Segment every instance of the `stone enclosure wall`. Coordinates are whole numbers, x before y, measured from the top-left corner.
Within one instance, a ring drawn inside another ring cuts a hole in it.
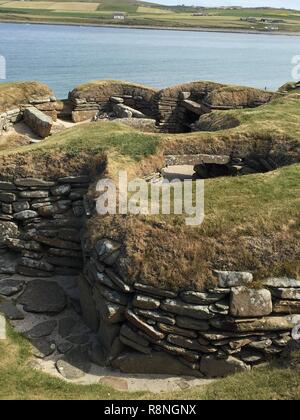
[[[292,279],[267,279],[254,289],[252,273],[215,271],[216,286],[204,291],[186,290],[178,292],[156,288],[141,282],[124,281],[117,268],[122,254],[122,245],[107,238],[100,239],[92,248],[85,228],[86,218],[93,214],[93,204],[86,196],[91,180],[86,176],[60,178],[53,182],[31,177],[0,181],[0,247],[8,249],[15,255],[17,265],[4,274],[18,273],[33,278],[39,278],[47,284],[46,278],[56,275],[80,275],[78,282],[82,316],[87,326],[97,334],[98,339],[90,351],[91,360],[97,364],[109,366],[130,373],[150,373],[214,377],[225,376],[231,373],[247,370],[282,353],[291,340],[291,329],[300,323],[300,281]]]
[[[153,109],[153,97],[156,90],[139,85],[123,82],[103,81],[93,83],[74,89],[69,95],[69,99],[73,106],[72,118],[74,122],[78,122],[94,118],[99,114],[109,114],[116,111],[116,106],[119,110],[120,114],[116,113],[116,117],[126,117],[121,108],[125,106],[139,115],[132,115],[133,117],[137,116],[141,118],[145,117],[152,118],[156,118],[155,109]],[[117,106],[121,104],[123,106]]]
[[[156,288],[142,283],[127,284],[118,274],[115,265],[120,255],[121,245],[104,238],[91,250],[85,246],[85,269],[80,281],[80,291],[83,316],[89,327],[99,334],[99,346],[92,350],[92,359],[101,364],[111,365],[126,373],[160,373],[215,377],[224,376],[235,372],[247,370],[276,356],[280,355],[291,340],[291,331],[300,320],[300,304],[300,281],[289,279],[269,279],[263,282],[259,288],[252,288],[253,278],[251,273],[215,271],[217,286],[204,292],[190,291],[175,292]]]
[[[18,122],[22,121],[24,119],[25,123],[38,135],[43,138],[48,136],[50,134],[53,124],[57,119],[57,105],[55,97],[49,97],[47,98],[43,98],[32,100],[28,100],[28,103],[20,105],[20,107],[8,110],[4,112],[0,113],[0,135],[10,130],[11,127]]]
[[[80,232],[87,209],[85,195],[89,186],[89,178],[84,176],[60,178],[56,181],[46,181],[34,178],[22,178],[10,180],[0,181],[0,248],[8,248],[16,254],[16,272],[26,276],[43,277],[50,277],[55,274],[77,274],[82,268],[82,256],[80,240]]]

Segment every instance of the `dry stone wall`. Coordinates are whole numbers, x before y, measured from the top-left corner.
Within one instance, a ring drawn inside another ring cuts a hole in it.
[[[28,101],[28,103],[20,105],[20,107],[8,110],[4,112],[0,113],[0,135],[4,132],[9,131],[13,125],[24,119],[25,123],[30,126],[36,134],[43,138],[50,134],[53,122],[57,120],[57,103],[55,97],[48,97]]]
[[[252,289],[253,279],[252,273],[215,271],[217,286],[203,292],[188,290],[178,293],[153,287],[142,283],[127,284],[115,269],[121,250],[121,245],[105,238],[97,242],[94,249],[90,250],[85,246],[85,269],[80,281],[81,300],[84,319],[90,328],[98,332],[99,346],[93,349],[91,356],[94,361],[112,366],[128,373],[153,373],[186,374],[197,376],[220,377],[236,372],[248,370],[255,366],[281,354],[291,340],[292,329],[300,323],[300,281],[286,278],[265,280],[258,289]]]
[[[33,178],[22,178],[6,181],[0,181],[0,244],[1,248],[8,248],[19,256],[16,269],[17,273],[27,276],[50,277],[55,274],[75,274],[82,269],[82,256],[80,240],[80,232],[86,212],[86,205],[85,195],[89,186],[89,178],[84,176],[60,178],[56,181],[49,181]]]
[[[241,108],[257,107],[271,100],[274,95],[269,92],[265,92],[258,89],[243,88],[232,86],[228,86],[211,82],[193,82],[164,89],[158,92],[154,98],[154,106],[157,110],[159,127],[162,131],[176,133],[190,131],[191,125],[199,120],[201,116],[214,110],[227,110]]]
[[[173,291],[157,288],[139,281],[124,280],[118,269],[122,255],[122,244],[103,237],[93,247],[84,228],[86,220],[93,212],[93,204],[85,197],[91,180],[86,176],[76,176],[47,181],[35,178],[21,178],[0,181],[0,248],[7,248],[18,256],[16,269],[6,274],[16,273],[41,280],[30,281],[30,288],[48,286],[47,278],[56,275],[80,275],[78,282],[82,316],[85,323],[97,336],[97,341],[91,344],[89,354],[92,362],[113,367],[129,373],[147,373],[216,377],[222,377],[232,373],[249,370],[259,364],[281,355],[292,341],[292,329],[300,323],[300,280],[284,278],[270,278],[253,288],[253,275],[248,272],[215,271],[216,285],[204,291],[188,290]],[[26,305],[31,305],[30,299],[26,297]]]
[[[99,114],[108,114],[115,111],[116,106],[120,106],[119,101],[121,98],[122,105],[130,108],[134,111],[138,111],[144,116],[153,118],[157,117],[153,108],[153,97],[156,91],[153,89],[137,85],[124,82],[104,82],[100,83],[93,83],[73,90],[69,95],[69,99],[73,106],[72,118],[74,122],[78,122],[94,118]],[[117,100],[113,101],[115,97]]]

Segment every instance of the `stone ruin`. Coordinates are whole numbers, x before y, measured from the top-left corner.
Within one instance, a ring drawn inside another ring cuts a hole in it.
[[[88,219],[94,214],[94,204],[87,193],[93,180],[83,174],[52,180],[33,178],[2,178],[0,185],[0,311],[32,342],[34,355],[40,359],[51,358],[55,361],[57,370],[65,377],[74,379],[89,371],[92,363],[130,373],[180,375],[195,377],[222,377],[232,373],[249,370],[283,354],[293,345],[292,330],[300,324],[300,280],[284,278],[269,278],[254,286],[252,273],[245,272],[214,271],[216,286],[201,290],[164,290],[123,276],[119,269],[124,246],[104,236],[92,244],[86,229]],[[98,90],[75,90],[70,95],[71,104],[62,104],[59,112],[71,113],[75,121],[104,117],[127,121],[144,121],[162,131],[179,132],[187,130],[201,115],[219,107],[246,107],[257,106],[271,99],[272,94],[250,89],[242,95],[221,85],[200,82],[160,91],[119,83],[100,86]],[[220,156],[204,155],[165,156],[166,164],[192,164],[200,177],[209,177],[242,174],[271,170],[280,163],[287,164],[286,156],[236,156],[229,154]],[[54,97],[43,102],[31,103],[22,110],[22,116],[13,110],[6,113],[12,122],[24,117],[33,128],[39,126],[37,119],[44,120],[43,130],[49,130],[48,121],[38,113],[48,111],[53,113]]]
[[[205,290],[165,290],[122,276],[119,269],[123,251],[122,244],[103,237],[92,246],[86,228],[87,221],[94,213],[94,203],[86,196],[91,180],[85,176],[76,176],[49,181],[35,178],[21,178],[0,182],[1,228],[0,310],[33,344],[35,357],[42,358],[52,357],[60,374],[69,378],[77,378],[90,369],[92,363],[117,369],[127,373],[182,375],[194,377],[222,377],[232,373],[249,370],[284,353],[292,342],[292,329],[300,324],[300,280],[284,278],[269,278],[253,289],[253,275],[248,272],[215,271],[216,285]],[[29,330],[25,319],[37,316],[35,323]]]

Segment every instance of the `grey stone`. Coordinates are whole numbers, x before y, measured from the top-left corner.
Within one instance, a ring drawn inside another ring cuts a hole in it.
[[[46,321],[36,325],[30,330],[25,333],[26,337],[32,339],[44,337],[51,335],[57,325],[57,321],[55,320],[49,320],[51,321]]]
[[[188,291],[180,293],[180,298],[185,302],[190,304],[203,305],[208,305],[214,303],[223,299],[226,295],[224,293],[224,295],[217,293],[204,293],[192,291]]]
[[[203,356],[201,360],[200,371],[206,376],[212,378],[226,377],[226,376],[240,372],[243,372],[249,370],[247,365],[241,361],[235,358],[230,356],[226,359],[218,359],[214,356],[209,355],[207,356]]]
[[[184,348],[176,346],[171,344],[166,341],[159,341],[156,345],[160,347],[158,348],[162,348],[167,352],[173,354],[179,357],[183,357],[188,360],[192,362],[196,362],[200,359],[200,355],[194,351],[188,350]]]
[[[69,342],[73,343],[71,344],[82,345],[87,344],[90,340],[90,336],[87,334],[78,334],[76,335],[71,335],[67,338]]]
[[[60,359],[56,363],[56,367],[59,373],[65,378],[71,380],[78,379],[82,377],[91,370],[91,364],[89,358],[88,353],[77,348],[73,348],[73,349]]]
[[[246,363],[252,364],[261,362],[265,360],[265,358],[261,353],[254,351],[243,349],[239,357]]]
[[[48,263],[44,261],[38,261],[30,258],[22,257],[20,263],[22,266],[40,270],[49,272],[53,272],[54,270],[54,269],[53,265]]]
[[[53,124],[53,120],[47,115],[41,111],[34,107],[29,107],[31,108],[26,108],[23,115],[24,119],[24,121],[36,134],[42,138],[46,138],[50,135]]]
[[[208,306],[197,305],[187,304],[179,300],[166,299],[161,305],[161,309],[174,314],[194,318],[194,319],[207,320],[213,317],[209,310]]]
[[[91,181],[90,180],[89,176],[86,176],[82,175],[80,176],[74,176],[59,178],[58,181],[59,183],[66,184],[87,184]]]
[[[176,326],[172,326],[162,323],[158,323],[157,326],[163,333],[173,334],[178,335],[189,338],[197,338],[197,333],[194,331],[181,328]]]
[[[0,314],[0,341],[6,339],[6,320],[4,316]]]
[[[74,348],[74,345],[72,343],[66,342],[62,342],[58,344],[57,347],[58,352],[62,354],[66,354],[67,353]]]
[[[18,226],[14,223],[7,221],[0,221],[0,248],[5,247],[7,243],[7,239],[10,238],[14,238],[18,236],[19,232]]]
[[[242,318],[259,317],[266,316],[271,314],[273,309],[272,301],[272,297],[270,291],[266,289],[251,289],[244,287],[239,287],[235,288],[232,288],[230,304],[230,312],[232,316]]]
[[[32,338],[31,343],[33,347],[33,355],[38,358],[43,359],[51,355],[55,352],[56,348],[56,345],[54,341],[48,339],[42,338],[38,338],[40,339],[33,339]]]
[[[12,204],[13,210],[16,214],[17,213],[30,209],[30,205],[28,201],[17,201]]]
[[[51,247],[60,248],[64,249],[71,250],[81,251],[81,247],[80,244],[69,241],[62,240],[57,238],[48,238],[44,236],[40,235],[36,235],[34,238],[36,241],[42,243]]]
[[[68,195],[71,191],[71,185],[69,184],[63,184],[61,185],[53,186],[50,191],[51,191],[51,194],[55,196],[64,196]]]
[[[105,238],[100,240],[96,243],[95,247],[98,257],[100,261],[105,263],[108,265],[113,265],[116,261],[119,255],[120,245],[120,244],[116,242]]]
[[[151,374],[159,374],[191,376],[191,377],[196,376],[201,377],[200,373],[191,369],[182,363],[175,357],[169,354],[162,352],[153,352],[149,355],[145,355],[140,353],[133,353],[124,353],[112,362],[113,367],[119,369],[124,373]]]
[[[10,204],[2,203],[2,212],[6,214],[10,214],[10,216],[13,212],[12,204]]]
[[[19,194],[20,197],[23,198],[27,199],[28,198],[45,198],[49,196],[49,192],[44,190],[38,191],[40,190],[35,190],[37,191],[21,191]]]
[[[112,348],[114,342],[117,337],[119,337],[120,331],[120,324],[114,324],[108,323],[103,320],[100,322],[100,326],[98,332],[98,336],[99,342],[101,345],[104,353],[106,357],[110,357]]]
[[[25,276],[32,277],[48,278],[53,276],[53,272],[45,271],[40,270],[36,268],[31,268],[26,266],[18,265],[17,270],[18,273]]]
[[[10,278],[6,278],[4,279],[0,279],[0,295],[1,295],[9,297],[14,295],[22,291],[24,285],[24,281]]]
[[[125,313],[126,319],[136,327],[140,329],[148,335],[153,339],[158,341],[164,339],[165,335],[166,334],[164,334],[153,327],[149,325],[136,315],[132,310],[128,309],[127,309]]]
[[[300,280],[293,279],[287,278],[269,278],[263,281],[263,283],[264,286],[272,287],[277,288],[300,288]]]
[[[143,335],[139,334],[139,332],[135,332],[131,327],[125,324],[123,324],[120,331],[120,334],[132,341],[138,344],[143,347],[148,347],[149,345],[149,340],[145,339]]]
[[[22,320],[25,318],[23,313],[19,310],[17,308],[12,302],[0,300],[0,313],[4,315],[7,319],[12,320]]]
[[[263,350],[272,345],[272,340],[270,339],[266,339],[264,340],[258,341],[254,341],[249,344],[248,347],[254,349],[259,350]]]
[[[56,283],[51,281],[41,280],[33,280],[28,283],[22,295],[17,300],[19,304],[24,305],[24,309],[26,312],[41,313],[45,313],[56,314],[61,312],[65,309],[67,302],[65,294],[62,288]]]
[[[137,351],[144,354],[151,354],[151,348],[142,346],[139,344],[133,341],[122,335],[119,336],[120,340],[124,345]]]
[[[51,181],[45,181],[41,179],[33,178],[19,178],[14,181],[14,182],[16,186],[21,187],[51,187],[56,184],[55,183]]]
[[[280,301],[275,301],[273,304],[273,313],[280,314],[299,314],[300,312],[300,301],[284,300],[278,300]]]
[[[296,301],[300,301],[300,289],[294,288],[279,288],[277,289],[272,289],[272,295],[282,300],[289,300]]]
[[[253,276],[251,273],[247,272],[240,272],[224,271],[214,270],[213,274],[217,277],[218,281],[218,286],[221,288],[228,288],[241,286],[245,286],[251,284],[253,281]]]
[[[70,334],[77,323],[77,322],[74,318],[70,317],[67,317],[60,319],[58,325],[58,331],[59,335],[63,338],[67,337]]]
[[[224,331],[231,331],[239,333],[249,332],[278,331],[286,331],[290,330],[294,327],[300,323],[300,315],[294,315],[292,316],[277,316],[267,317],[259,319],[252,319],[236,322],[236,320],[228,318],[226,319],[214,319],[210,320],[210,324],[215,328]]]
[[[16,201],[16,195],[14,193],[0,192],[0,201],[6,203],[14,203],[12,202]]]
[[[89,355],[91,362],[99,366],[103,366],[102,367],[106,366],[106,360],[102,347],[98,344],[100,343],[93,343],[89,351]]]
[[[215,303],[209,306],[209,309],[211,313],[222,315],[228,315],[229,313],[229,304],[227,300],[223,300]]]
[[[15,190],[15,184],[11,182],[4,181],[0,181],[0,190]]]
[[[149,310],[154,309],[158,309],[160,305],[160,301],[159,300],[148,296],[137,294],[134,297],[132,304],[136,307],[142,309]]]
[[[208,322],[194,319],[188,317],[178,316],[176,318],[176,325],[182,328],[194,330],[199,331],[207,331],[211,328]]]
[[[97,298],[98,294],[110,302],[125,306],[127,305],[129,299],[126,295],[121,293],[114,290],[110,290],[110,289],[98,283],[98,284],[95,285],[93,293],[94,293],[94,299],[97,300]]]
[[[91,330],[97,332],[99,325],[99,320],[95,302],[93,298],[92,290],[84,276],[80,276],[78,280],[78,284],[80,293],[80,300],[83,318],[86,325],[88,325]]]
[[[177,296],[174,292],[162,289],[157,288],[152,286],[140,283],[135,283],[134,286],[135,289],[146,294],[148,294],[159,297],[174,298]]]
[[[177,345],[175,346],[181,347],[199,352],[202,352],[203,347],[197,340],[188,338],[182,337],[178,335],[171,334],[167,336],[167,341],[172,344]]]
[[[175,318],[170,314],[157,310],[144,310],[136,308],[135,307],[134,311],[136,314],[144,318],[156,321],[157,322],[161,322],[170,325],[175,325]]]
[[[34,218],[38,216],[38,213],[36,211],[30,210],[25,210],[14,214],[14,218],[21,221]]]
[[[105,271],[106,273],[119,290],[123,292],[124,293],[132,293],[133,291],[132,287],[128,285],[118,276],[111,270],[110,269],[106,269]]]

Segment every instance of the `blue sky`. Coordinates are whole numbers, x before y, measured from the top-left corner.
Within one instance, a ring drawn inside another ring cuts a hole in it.
[[[289,8],[293,9],[300,10],[300,0],[158,0],[157,3],[165,4],[170,5],[175,5],[180,4],[202,6],[208,6],[212,7],[217,6],[226,6],[235,5],[247,7],[258,7],[262,6],[269,7],[279,7]]]

